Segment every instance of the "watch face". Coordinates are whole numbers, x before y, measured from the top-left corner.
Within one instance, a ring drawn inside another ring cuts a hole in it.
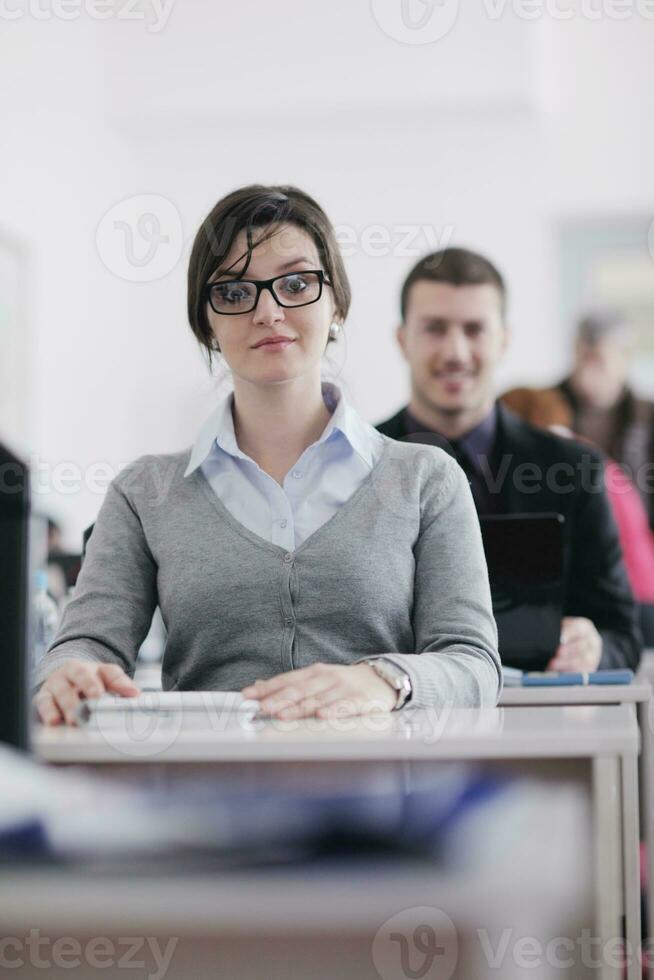
[[[394,685],[398,691],[405,690],[408,682],[408,677],[405,672],[398,668],[393,668],[392,673],[393,681]]]
[[[390,684],[394,687],[395,690],[400,690],[402,683],[402,679],[396,668],[385,663],[379,665],[378,673]]]
[[[406,682],[403,682],[398,692],[398,702],[397,707],[401,707],[408,699],[411,692],[411,686],[409,681],[407,677]]]

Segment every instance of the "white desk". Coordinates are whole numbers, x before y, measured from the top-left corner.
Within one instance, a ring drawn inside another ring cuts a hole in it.
[[[544,874],[524,875],[524,864],[503,863],[502,872],[487,871],[483,878],[448,874],[422,862],[405,860],[395,863],[349,861],[339,866],[218,872],[104,876],[100,878],[69,871],[10,872],[0,877],[0,904],[5,935],[19,937],[36,928],[42,937],[75,937],[84,947],[91,937],[103,936],[122,952],[120,937],[146,937],[164,951],[173,937],[175,947],[164,980],[334,980],[398,980],[409,975],[398,963],[397,932],[410,938],[435,910],[439,943],[444,955],[424,976],[441,980],[483,980],[496,974],[503,980],[523,980],[526,973],[509,949],[502,957],[502,967],[491,970],[476,931],[487,930],[493,949],[497,949],[508,923],[516,936],[542,937],[543,945],[555,937],[577,934],[589,920],[580,918],[580,868],[567,863],[555,880],[548,861],[553,849],[538,856]],[[116,958],[98,975],[104,980],[124,980],[127,971],[116,967]],[[80,970],[50,968],[47,980],[76,980]],[[536,980],[563,980],[567,970],[529,970]],[[153,958],[143,946],[137,953],[149,969],[131,974],[139,978],[154,974]],[[10,973],[17,980],[34,980],[38,972],[27,967]],[[574,980],[591,980],[596,973],[574,972]],[[420,950],[412,949],[413,968],[421,966]],[[442,911],[456,927],[449,932]],[[457,956],[456,972],[450,972],[454,952]],[[97,976],[82,969],[81,980]],[[41,951],[46,958],[52,951],[52,943]]]
[[[559,706],[535,714],[528,708],[502,709],[458,709],[439,712],[424,710],[345,719],[335,722],[313,719],[292,722],[256,721],[246,726],[227,725],[224,718],[207,718],[207,724],[187,726],[183,718],[145,720],[137,731],[130,720],[124,725],[106,724],[99,730],[58,727],[37,730],[33,740],[34,752],[42,761],[59,764],[202,763],[250,763],[464,759],[533,759],[594,758],[607,754],[636,754],[638,743],[635,719],[628,707],[607,707],[597,710],[585,705],[572,710]]]
[[[654,699],[639,706],[639,715],[642,744],[641,771],[642,775],[641,788],[644,839],[647,847],[648,873],[648,936],[654,938],[654,763]],[[650,650],[643,653],[637,679],[643,683],[650,683],[654,688],[654,651]],[[649,973],[650,978],[654,978],[654,963]]]
[[[652,691],[648,678],[641,672],[636,682],[628,685],[604,685],[541,687],[507,687],[502,692],[500,704],[516,710],[532,707],[575,705],[623,705],[639,723],[643,756],[640,774],[640,789],[644,800],[649,800],[648,787],[650,783],[648,759],[654,759],[652,744],[653,735],[649,715]],[[622,790],[622,826],[624,838],[623,871],[625,887],[624,897],[627,921],[635,924],[635,909],[640,900],[640,877],[639,858],[629,842],[634,832],[638,833],[640,812],[635,784],[638,779],[638,769],[623,761],[621,774]],[[650,808],[643,810],[643,834],[650,856],[650,867],[654,874],[654,863],[651,856],[654,845],[654,827]],[[651,905],[650,899],[650,935],[654,935]],[[610,880],[599,884],[599,888],[610,889]],[[652,658],[652,673],[654,676],[654,658]],[[633,941],[635,934],[627,932]]]
[[[435,762],[449,760],[479,760],[492,767],[509,765],[531,776],[551,772],[553,764],[568,779],[573,773],[588,784],[592,806],[597,937],[608,943],[621,935],[620,916],[624,912],[627,922],[627,938],[635,953],[628,972],[630,980],[639,976],[640,913],[638,883],[638,786],[637,779],[638,729],[632,705],[589,705],[544,707],[535,712],[529,707],[441,712],[418,711],[343,720],[338,724],[313,720],[289,723],[261,722],[250,728],[227,727],[216,718],[203,726],[185,726],[174,720],[154,719],[139,732],[111,725],[97,731],[59,728],[38,730],[34,739],[34,750],[43,761],[60,764],[72,763],[99,766],[117,773],[179,765],[261,767],[309,764],[313,770],[318,766]],[[600,976],[617,979],[621,972],[606,965]]]
[[[500,706],[539,706],[592,704],[599,705],[640,704],[648,701],[652,694],[651,685],[643,680],[631,684],[623,685],[610,685],[519,687],[504,687],[499,702]]]

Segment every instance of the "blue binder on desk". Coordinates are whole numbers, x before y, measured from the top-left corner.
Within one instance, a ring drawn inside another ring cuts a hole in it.
[[[555,687],[586,686],[629,685],[634,681],[634,672],[629,669],[609,669],[590,672],[523,672],[513,668],[503,667],[503,682],[505,688],[520,687]]]
[[[488,568],[494,614],[498,629],[499,652],[504,665],[526,671],[543,671],[554,655],[559,643],[565,591],[564,516],[553,513],[536,514],[486,515],[479,517]]]

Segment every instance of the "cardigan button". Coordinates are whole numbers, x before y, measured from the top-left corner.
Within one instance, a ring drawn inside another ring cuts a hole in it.
[[[292,553],[286,553],[283,559],[285,563],[289,563],[293,561],[293,557]]]

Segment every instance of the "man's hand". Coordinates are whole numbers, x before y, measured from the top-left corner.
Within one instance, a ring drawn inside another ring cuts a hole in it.
[[[367,664],[345,665],[329,665],[318,663],[308,667],[280,674],[268,680],[258,680],[242,690],[244,697],[259,700],[262,713],[268,716],[287,720],[313,716],[326,719],[332,711],[337,711],[339,718],[351,715],[367,714],[376,711],[391,711],[397,702],[397,692]]]
[[[64,721],[69,725],[75,725],[75,713],[82,699],[96,698],[107,692],[129,697],[138,695],[141,691],[117,664],[93,663],[71,658],[50,674],[34,697],[33,701],[43,725],[54,726]]]
[[[562,622],[560,644],[553,659],[549,663],[547,669],[562,672],[593,672],[598,668],[602,651],[602,639],[594,625],[589,619],[581,617],[565,617]]]

